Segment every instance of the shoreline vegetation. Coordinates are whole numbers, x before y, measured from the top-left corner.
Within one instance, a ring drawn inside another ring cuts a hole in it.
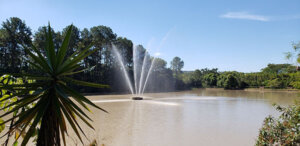
[[[264,88],[246,88],[242,89],[232,89],[234,92],[234,90],[249,91],[254,91],[269,92],[300,92],[300,90],[298,89],[280,89]],[[222,91],[227,90],[229,89],[219,88],[195,88],[193,89],[198,89],[213,90],[224,90]]]

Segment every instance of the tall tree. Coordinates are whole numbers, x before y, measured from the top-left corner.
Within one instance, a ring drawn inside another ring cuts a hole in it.
[[[116,39],[116,34],[114,34],[111,28],[105,26],[99,25],[101,26],[96,26],[91,28],[90,31],[92,37],[92,41],[94,45],[94,48],[98,49],[99,51],[93,55],[94,59],[96,60],[95,65],[97,64],[97,66],[101,67],[102,62],[103,62],[107,63],[109,58],[111,57],[107,56],[112,53],[105,53],[109,51],[110,51],[110,46],[112,42]]]
[[[4,22],[2,23],[2,27],[0,30],[0,41],[1,61],[1,69],[4,69],[0,72],[20,72],[22,67],[28,68],[27,67],[27,65],[23,59],[26,55],[23,46],[30,46],[31,42],[31,34],[32,36],[31,30],[25,23],[25,22],[20,19],[16,17],[11,17]]]
[[[90,33],[92,38],[93,48],[98,50],[97,52],[91,55],[91,57],[93,61],[91,65],[96,67],[94,69],[92,78],[96,78],[102,81],[97,83],[107,83],[109,78],[108,77],[110,74],[109,70],[111,69],[112,63],[113,62],[111,50],[111,43],[115,41],[116,37],[116,33],[113,33],[112,29],[108,27],[100,25],[101,26],[95,26],[90,29]]]
[[[84,28],[80,33],[80,40],[78,46],[80,51],[84,50],[84,48],[90,47],[88,46],[92,44],[92,37],[90,31],[86,28]],[[91,67],[92,65],[91,66],[92,62],[92,58],[93,57],[89,56],[85,58],[84,61],[84,67]]]
[[[164,60],[160,58],[155,58],[154,66],[149,80],[148,81],[145,92],[156,92],[169,91],[173,91],[175,87],[175,84],[172,72],[173,71],[166,67],[167,66],[167,62]],[[152,86],[149,86],[150,85]]]
[[[120,52],[122,56],[125,60],[126,64],[127,67],[132,68],[133,56],[133,45],[132,41],[128,39],[125,37],[118,37],[115,43]]]
[[[166,61],[160,58],[156,58],[154,64],[153,71],[163,71],[168,68],[166,68],[167,62]]]
[[[80,28],[78,28],[75,26],[73,26],[72,29],[71,37],[70,38],[69,47],[67,52],[67,56],[71,56],[78,48],[80,44],[79,45],[80,39],[80,33],[81,33],[79,29]],[[68,28],[70,27],[68,26],[64,28],[61,34],[62,34],[62,38],[64,38],[66,36]]]
[[[182,71],[180,70],[184,67],[184,63],[182,59],[181,61],[181,58],[180,58],[176,56],[176,58],[175,56],[171,62],[171,68],[173,72],[175,72],[176,75],[178,73]]]
[[[44,55],[45,53],[44,49],[46,46],[46,38],[47,28],[46,26],[42,26],[41,28],[40,26],[36,32],[35,31],[33,43],[36,48],[40,50]],[[62,37],[60,32],[55,32],[51,27],[51,32],[53,40],[55,50],[57,50],[61,44],[62,42]]]

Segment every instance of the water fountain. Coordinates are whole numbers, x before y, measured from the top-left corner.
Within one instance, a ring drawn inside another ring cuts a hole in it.
[[[146,67],[149,65],[148,62],[149,56],[150,56],[147,50],[143,53],[139,50],[137,46],[134,46],[133,49],[133,86],[129,76],[128,71],[124,63],[124,60],[121,55],[116,46],[112,44],[112,49],[117,59],[117,61],[120,66],[123,73],[125,77],[126,83],[132,95],[132,100],[144,100],[143,95],[147,86],[148,80],[151,74],[152,73],[156,58],[155,57],[151,60],[150,65],[150,67]],[[143,54],[143,56],[140,55]]]

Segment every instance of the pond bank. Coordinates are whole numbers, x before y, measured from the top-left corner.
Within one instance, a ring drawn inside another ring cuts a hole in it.
[[[300,90],[298,89],[276,89],[260,88],[247,88],[243,89],[237,89],[235,90],[244,91],[253,91],[268,92],[294,92],[298,93],[299,92],[300,94]],[[221,88],[193,88],[192,90],[204,89],[207,90],[217,90],[222,91],[227,89]]]

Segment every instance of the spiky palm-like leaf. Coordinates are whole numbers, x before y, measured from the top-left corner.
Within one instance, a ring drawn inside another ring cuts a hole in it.
[[[13,109],[1,115],[0,118],[9,115],[14,112],[27,105],[34,103],[32,108],[20,113],[14,117],[16,120],[13,125],[11,130],[9,132],[21,127],[22,132],[27,132],[22,142],[22,145],[26,145],[34,132],[34,129],[41,123],[38,135],[37,145],[45,146],[60,145],[60,134],[63,139],[64,144],[66,145],[65,140],[65,133],[67,133],[66,125],[68,122],[82,143],[80,131],[84,134],[84,133],[77,121],[77,117],[78,117],[91,128],[93,128],[91,124],[87,121],[91,120],[79,105],[90,112],[88,105],[95,107],[105,112],[105,110],[99,107],[75,90],[69,87],[68,84],[73,84],[85,86],[104,88],[109,87],[106,85],[91,83],[76,80],[68,76],[84,71],[78,69],[82,60],[96,51],[91,49],[91,46],[80,52],[76,52],[68,58],[66,54],[72,30],[72,24],[68,29],[67,34],[60,48],[55,49],[52,37],[50,25],[48,25],[46,47],[44,51],[46,55],[44,55],[37,49],[33,45],[32,48],[26,48],[26,52],[30,55],[30,61],[27,62],[40,72],[40,74],[14,74],[29,79],[34,80],[35,82],[18,85],[4,85],[0,87],[2,89],[13,91],[19,91],[1,100],[8,100],[14,97],[18,96],[19,100],[8,105],[5,108],[13,106]],[[13,118],[10,118],[3,123],[9,122]],[[32,94],[28,94],[31,90]]]

